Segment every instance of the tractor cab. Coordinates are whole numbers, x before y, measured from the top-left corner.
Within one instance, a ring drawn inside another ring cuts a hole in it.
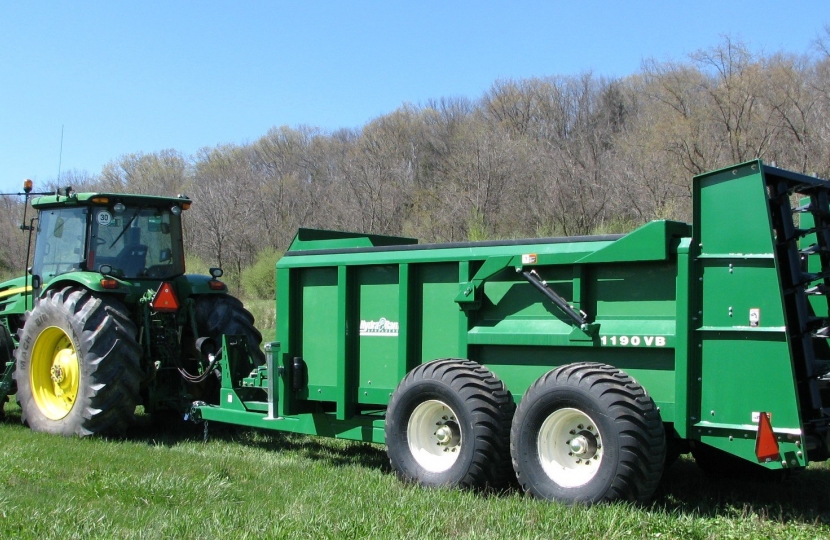
[[[0,369],[0,411],[9,394],[16,394],[23,422],[36,431],[83,436],[99,433],[121,433],[134,423],[137,405],[156,419],[171,415],[182,418],[196,400],[214,404],[219,398],[219,347],[228,340],[251,361],[239,370],[246,375],[255,367],[264,363],[260,332],[255,328],[253,317],[219,279],[222,269],[212,268],[209,275],[185,275],[181,213],[192,205],[189,198],[107,193],[74,193],[68,188],[53,194],[32,194],[30,183],[23,185],[26,197],[38,195],[31,203],[38,215],[27,222],[24,205],[23,229],[36,236],[30,274],[0,284]],[[226,378],[237,374],[226,371]]]
[[[184,260],[180,212],[190,206],[190,199],[111,194],[73,194],[69,197],[51,196],[35,199],[32,206],[39,211],[36,242],[32,270],[34,289],[46,284],[58,276],[72,272],[87,271],[96,272],[122,280],[161,280],[173,278],[184,273]]]

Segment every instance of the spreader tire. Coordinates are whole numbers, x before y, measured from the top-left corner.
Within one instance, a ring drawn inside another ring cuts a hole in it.
[[[17,364],[15,375],[22,422],[35,431],[64,435],[122,434],[133,421],[136,406],[139,401],[139,387],[142,376],[140,365],[141,350],[136,340],[136,327],[130,320],[123,305],[110,298],[98,296],[86,289],[71,286],[47,292],[28,316],[19,336],[19,346],[16,352]]]
[[[538,498],[564,502],[569,504],[619,500],[646,502],[653,494],[660,480],[666,448],[665,432],[656,406],[643,387],[621,370],[608,365],[593,363],[575,363],[552,370],[540,378],[527,390],[516,411],[511,430],[511,453],[518,480],[523,489]]]
[[[498,378],[487,369],[472,360],[442,359],[418,366],[405,377],[392,395],[386,415],[385,436],[391,467],[400,478],[427,486],[447,486],[469,488],[501,488],[511,477],[509,450],[509,428],[514,406],[512,397]]]
[[[244,335],[248,344],[249,352],[257,365],[263,365],[265,361],[264,353],[261,349],[262,335],[254,326],[254,317],[237,298],[227,294],[216,294],[196,297],[195,308],[195,316],[199,337],[209,337],[213,339],[217,346],[221,346],[221,339],[223,334],[234,335]]]

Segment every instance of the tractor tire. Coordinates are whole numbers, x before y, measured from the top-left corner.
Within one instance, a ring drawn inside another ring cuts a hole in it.
[[[16,352],[17,364],[15,375],[22,422],[35,431],[70,436],[84,436],[98,434],[122,434],[132,424],[139,399],[139,388],[142,377],[140,366],[141,350],[136,340],[137,330],[123,305],[112,298],[97,296],[88,290],[75,286],[48,291],[29,314],[23,327],[19,332],[19,346]]]
[[[472,360],[442,359],[418,366],[405,377],[392,395],[386,414],[385,437],[391,467],[401,479],[427,486],[446,486],[479,489],[504,487],[512,476],[509,453],[509,432],[510,422],[515,406],[511,395],[500,380],[487,369]]]
[[[196,297],[194,310],[199,337],[208,337],[214,340],[217,347],[221,347],[223,334],[234,335],[244,335],[248,344],[249,352],[256,365],[263,365],[265,361],[264,353],[261,348],[262,335],[254,326],[254,318],[250,312],[245,309],[241,301],[227,294],[205,295]]]
[[[555,500],[568,504],[620,500],[643,503],[648,501],[656,489],[661,477],[666,451],[665,431],[656,406],[643,387],[627,374],[613,366],[595,363],[574,363],[552,370],[539,379],[527,390],[516,411],[511,430],[511,455],[519,483],[525,491],[540,499]]]

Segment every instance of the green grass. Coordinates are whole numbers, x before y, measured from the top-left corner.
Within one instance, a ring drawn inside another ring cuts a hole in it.
[[[653,503],[645,507],[616,504],[570,507],[531,499],[516,491],[491,495],[452,489],[427,489],[399,482],[389,471],[385,452],[381,446],[224,427],[212,423],[209,440],[203,443],[201,429],[165,431],[149,426],[138,427],[125,439],[70,439],[34,433],[19,424],[19,409],[7,404],[8,416],[0,426],[0,538],[455,538],[830,538],[830,468],[822,464],[779,484],[708,478],[690,461],[681,458],[667,473]]]

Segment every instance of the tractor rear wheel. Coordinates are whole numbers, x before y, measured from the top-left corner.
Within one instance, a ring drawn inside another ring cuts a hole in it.
[[[227,294],[197,296],[195,300],[195,316],[199,337],[208,337],[214,340],[217,347],[221,347],[222,334],[235,335],[245,335],[251,357],[257,365],[263,365],[265,361],[264,353],[261,348],[262,334],[255,328],[253,315],[245,308],[240,300]]]
[[[103,433],[122,434],[133,421],[136,406],[139,401],[139,387],[142,376],[140,365],[141,351],[135,337],[137,331],[122,304],[110,298],[98,296],[86,289],[71,286],[48,291],[29,314],[20,332],[15,376],[22,421],[35,431],[71,436],[84,436]]]
[[[502,488],[511,476],[509,450],[509,426],[514,407],[512,397],[498,378],[487,369],[472,361],[452,359],[443,359],[418,366],[405,377],[393,394],[386,414],[385,437],[390,464],[400,478],[428,486],[449,486],[471,488]]]
[[[577,363],[560,367],[545,374],[528,389],[518,406],[511,429],[511,455],[519,482],[524,490],[539,498],[571,503],[592,503],[619,499],[644,502],[652,496],[660,480],[666,448],[665,431],[656,406],[643,387],[622,371],[608,365],[593,363]]]

